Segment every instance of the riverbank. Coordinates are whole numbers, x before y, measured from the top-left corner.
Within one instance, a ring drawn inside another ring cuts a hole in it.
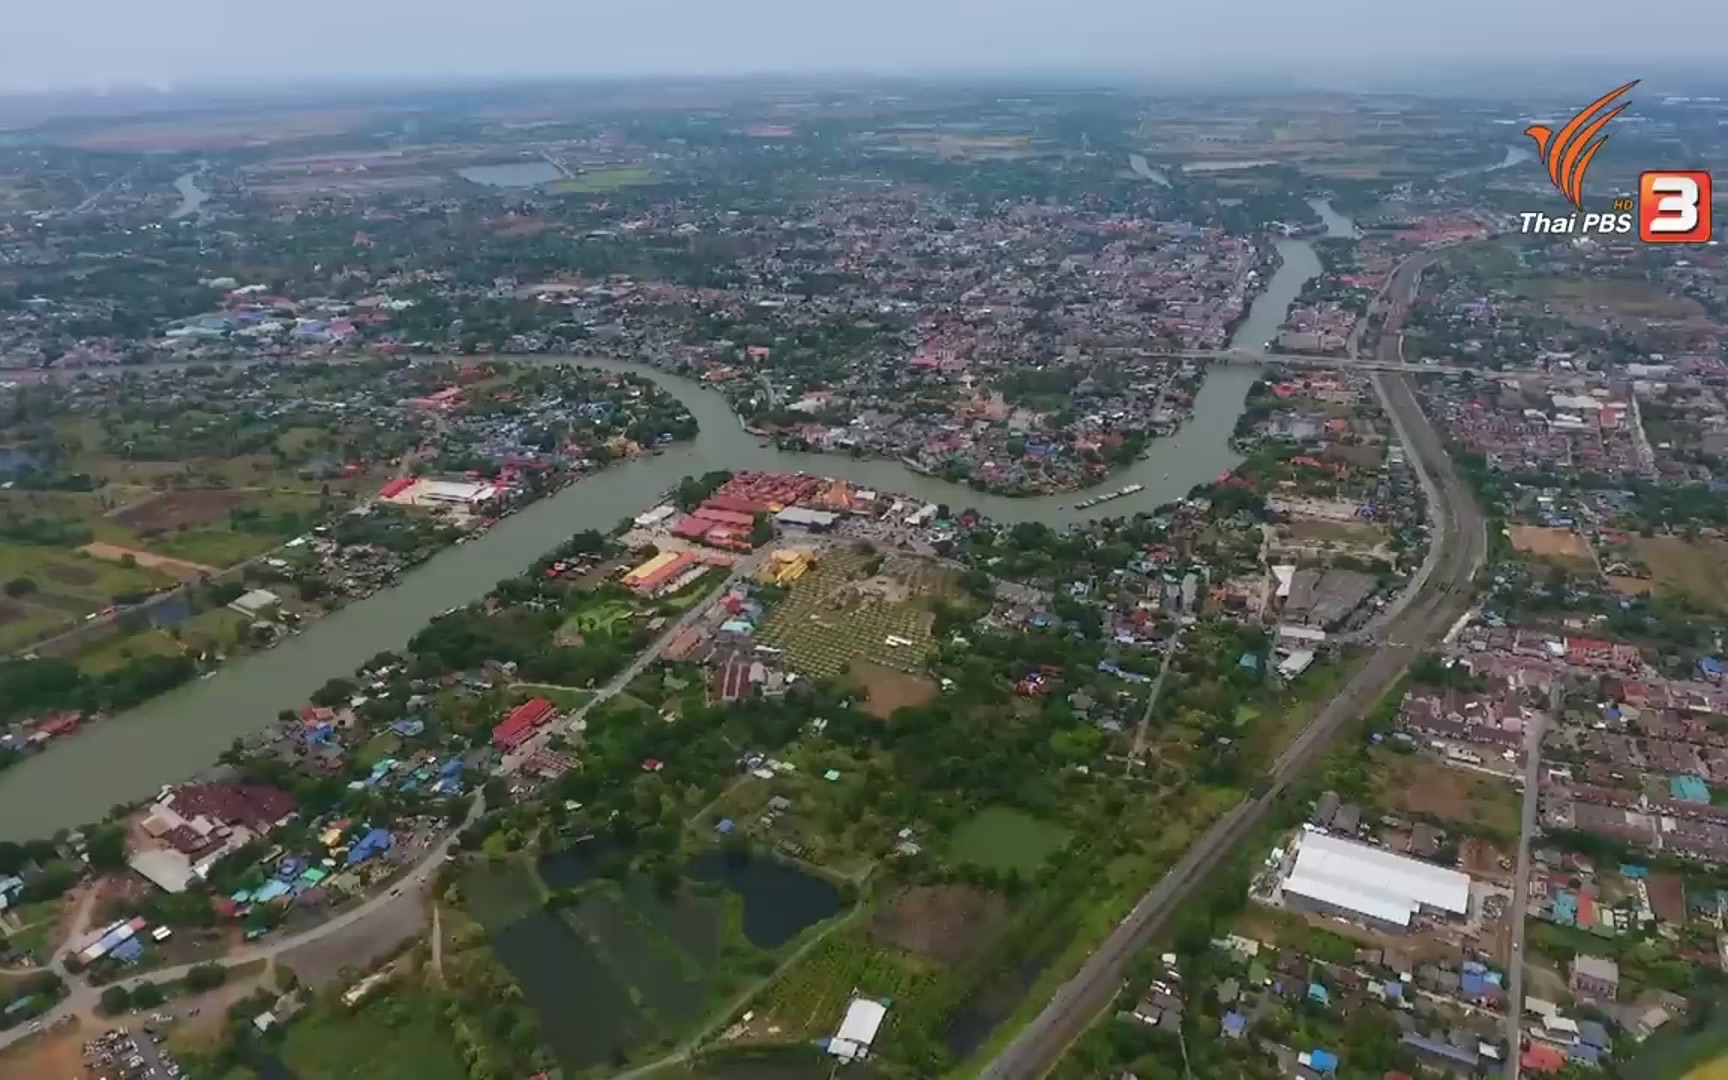
[[[178,688],[0,774],[0,840],[25,840],[99,820],[116,802],[131,802],[208,767],[235,739],[259,734],[284,709],[299,709],[328,679],[348,676],[358,659],[401,646],[430,620],[449,609],[480,599],[501,579],[514,576],[577,531],[604,531],[644,509],[651,494],[672,488],[683,478],[717,469],[818,474],[870,490],[896,492],[924,502],[970,509],[1005,525],[1034,521],[1059,529],[1091,518],[1134,515],[1186,496],[1242,462],[1230,438],[1260,368],[1238,363],[1210,365],[1187,424],[1168,438],[1150,440],[1144,456],[1110,478],[1118,486],[1140,485],[1139,492],[1087,509],[1075,508],[1071,495],[1022,498],[993,495],[913,472],[897,461],[784,451],[762,443],[744,429],[724,397],[699,382],[638,363],[593,357],[501,357],[532,363],[569,363],[647,378],[681,402],[698,423],[697,440],[600,471],[499,521],[488,533],[444,550],[390,588],[333,614],[273,649],[229,663],[211,676]],[[1309,241],[1278,238],[1280,265],[1231,339],[1234,349],[1263,352],[1305,283],[1321,270]]]

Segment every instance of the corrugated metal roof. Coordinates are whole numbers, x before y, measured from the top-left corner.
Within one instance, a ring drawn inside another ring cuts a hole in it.
[[[1463,915],[1468,909],[1470,878],[1465,874],[1306,828],[1300,842],[1296,862],[1282,889],[1396,925],[1405,926],[1421,905]]]

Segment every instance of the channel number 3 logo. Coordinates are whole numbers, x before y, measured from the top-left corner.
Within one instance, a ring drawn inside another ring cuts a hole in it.
[[[1701,188],[1697,180],[1689,176],[1669,173],[1653,176],[1650,181],[1650,195],[1655,198],[1653,215],[1649,227],[1652,232],[1669,234],[1693,232],[1699,224]]]
[[[1639,237],[1649,243],[1707,243],[1713,239],[1712,204],[1713,193],[1710,174],[1702,171],[1675,170],[1645,171],[1639,178]]]

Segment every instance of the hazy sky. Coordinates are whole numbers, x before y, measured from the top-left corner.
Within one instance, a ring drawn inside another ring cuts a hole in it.
[[[1376,67],[1409,59],[1513,59],[1533,55],[1599,57],[1637,47],[1638,20],[1620,0],[1189,0],[567,0],[297,0],[275,4],[204,0],[18,0],[8,6],[0,48],[0,89],[89,88],[103,82],[205,80],[272,82],[300,78],[594,75],[681,72],[693,74],[823,71],[932,72],[1038,68],[1143,73],[1271,61],[1288,70],[1319,74],[1364,62]],[[1662,22],[1691,52],[1728,50],[1728,1],[1661,0]]]

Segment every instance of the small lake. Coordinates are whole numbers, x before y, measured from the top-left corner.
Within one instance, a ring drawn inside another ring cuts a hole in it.
[[[563,174],[556,166],[544,161],[523,161],[518,162],[473,166],[457,170],[459,176],[471,182],[487,186],[506,188],[532,188],[544,185],[562,178]]]
[[[798,936],[803,930],[836,914],[842,908],[839,890],[833,883],[775,859],[758,855],[742,860],[717,850],[693,857],[683,870],[693,880],[718,884],[739,896],[743,902],[742,930],[751,944],[765,950],[775,950]]]

